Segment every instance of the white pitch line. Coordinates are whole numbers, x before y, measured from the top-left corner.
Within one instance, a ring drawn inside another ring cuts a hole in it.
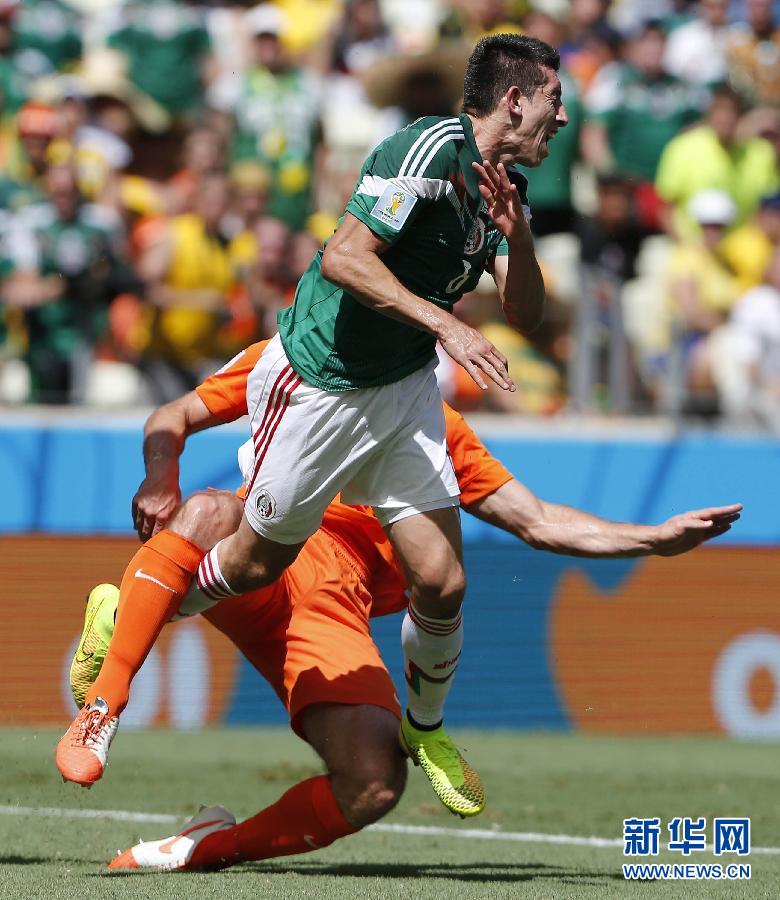
[[[582,846],[605,847],[623,847],[623,841],[619,839],[612,839],[528,832],[506,832],[483,829],[465,828],[461,829],[436,826],[423,826],[389,823],[379,823],[368,826],[366,830],[391,833],[409,834],[425,836],[450,836],[516,842],[547,843]]]
[[[180,822],[185,817],[167,814],[143,813],[123,810],[60,808],[16,806],[0,806],[0,815],[98,819],[122,821],[168,823]]]
[[[520,843],[544,843],[571,846],[586,846],[598,848],[619,848],[623,846],[623,839],[616,839],[530,832],[507,832],[483,829],[412,825],[397,823],[377,823],[366,827],[365,831],[423,836],[437,836],[504,841]],[[160,823],[180,823],[186,816],[155,813],[145,813],[123,810],[79,809],[73,808],[13,806],[0,806],[0,815],[96,819],[122,821]],[[780,847],[751,847],[751,854],[780,855]]]

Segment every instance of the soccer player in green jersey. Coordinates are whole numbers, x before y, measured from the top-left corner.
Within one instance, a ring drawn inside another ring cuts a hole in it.
[[[470,58],[465,76],[463,112],[459,116],[422,118],[384,141],[368,158],[337,230],[301,279],[293,305],[279,315],[279,332],[261,356],[246,383],[252,437],[239,455],[248,491],[240,528],[204,555],[198,574],[214,597],[229,598],[275,581],[319,526],[328,503],[340,492],[344,503],[372,505],[404,569],[411,599],[401,632],[410,693],[400,741],[413,760],[443,773],[433,785],[450,810],[473,815],[485,805],[481,789],[463,776],[457,751],[442,726],[443,707],[463,644],[461,609],[465,588],[458,506],[458,485],[446,450],[444,414],[434,374],[436,342],[484,388],[489,378],[506,390],[514,390],[503,355],[483,336],[453,316],[453,305],[488,269],[495,278],[506,319],[520,331],[531,331],[543,317],[544,289],[529,230],[525,181],[512,165],[538,166],[547,154],[547,142],[567,121],[558,75],[559,53],[538,39],[504,34],[482,39]],[[144,446],[148,458],[176,451],[172,436],[159,435]],[[177,609],[182,597],[161,586],[160,603]]]

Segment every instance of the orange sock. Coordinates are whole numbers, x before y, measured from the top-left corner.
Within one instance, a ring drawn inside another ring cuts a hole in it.
[[[106,701],[112,714],[120,714],[127,704],[131,683],[150,651],[162,628],[177,611],[204,554],[202,550],[185,538],[173,532],[163,531],[153,537],[137,551],[127,568],[122,580],[115,629],[102,669],[86,697],[86,702],[92,703],[97,696]]]
[[[194,853],[191,862],[195,867],[220,868],[243,861],[264,859],[307,852],[328,846],[336,840],[359,830],[347,822],[339,808],[332,790],[330,776],[322,775],[299,783],[285,793],[276,803],[249,819],[233,827],[213,834],[203,840]]]

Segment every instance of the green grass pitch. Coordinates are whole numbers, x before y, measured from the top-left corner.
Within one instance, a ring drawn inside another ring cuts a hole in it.
[[[109,875],[104,865],[113,854],[141,839],[161,838],[176,831],[171,824],[11,814],[4,807],[117,810],[190,816],[200,803],[222,803],[242,819],[276,799],[290,784],[320,771],[317,760],[305,745],[288,732],[274,729],[218,729],[188,734],[168,732],[119,732],[105,779],[88,792],[60,781],[53,762],[55,731],[0,730],[0,898],[218,898],[360,898],[364,900],[416,900],[496,898],[776,898],[780,896],[780,854],[750,854],[751,882],[624,882],[622,848],[491,840],[458,834],[471,828],[620,839],[625,816],[660,816],[663,824],[676,816],[751,816],[753,846],[780,848],[778,747],[713,739],[623,739],[494,732],[462,732],[456,735],[485,781],[489,806],[482,816],[462,823],[439,806],[420,771],[411,771],[408,790],[396,811],[384,822],[447,828],[444,834],[426,835],[380,831],[366,831],[313,854],[242,865],[222,873]],[[684,862],[684,857],[662,850],[659,862]],[[694,862],[715,862],[709,851],[690,856]]]

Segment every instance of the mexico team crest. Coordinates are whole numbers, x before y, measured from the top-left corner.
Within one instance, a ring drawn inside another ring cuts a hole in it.
[[[257,494],[256,501],[256,509],[261,518],[268,519],[272,518],[275,514],[276,510],[275,502],[273,498],[266,490],[262,490]]]
[[[480,216],[477,216],[468,234],[464,247],[464,254],[471,255],[478,253],[482,248],[485,240],[486,226],[484,219]]]

